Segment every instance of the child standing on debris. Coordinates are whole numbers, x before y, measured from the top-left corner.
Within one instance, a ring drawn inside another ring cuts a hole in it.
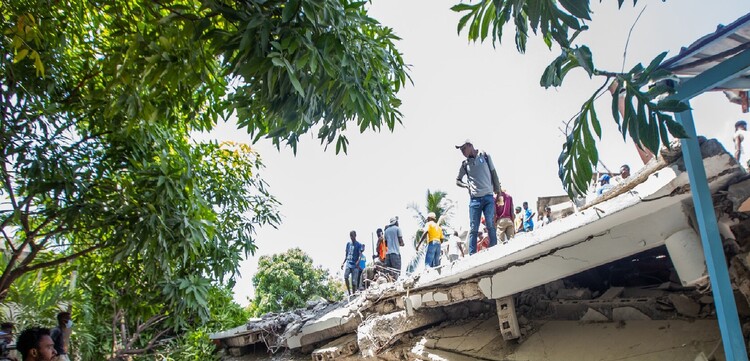
[[[350,233],[350,238],[351,242],[346,243],[346,248],[345,259],[341,266],[344,271],[344,282],[346,285],[348,294],[351,295],[358,290],[360,275],[359,263],[362,249],[362,245],[356,239],[356,231],[352,230]]]

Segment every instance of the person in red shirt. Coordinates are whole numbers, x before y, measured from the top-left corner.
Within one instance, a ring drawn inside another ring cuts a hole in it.
[[[498,194],[495,204],[496,210],[496,227],[498,240],[504,243],[508,242],[515,234],[514,222],[515,216],[513,212],[514,209],[512,197],[506,193],[505,189],[502,189],[501,193]]]

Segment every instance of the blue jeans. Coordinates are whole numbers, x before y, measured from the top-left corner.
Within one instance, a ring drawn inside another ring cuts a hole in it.
[[[360,270],[358,266],[351,266],[347,265],[344,272],[344,279],[347,290],[353,294],[358,290],[359,284],[360,274]]]
[[[489,236],[490,247],[497,245],[497,236],[494,222],[495,214],[495,203],[493,194],[489,194],[481,197],[471,197],[469,205],[470,225],[469,254],[471,255],[476,253],[477,245],[478,230],[482,213],[484,213],[485,223]]]
[[[438,267],[440,264],[440,257],[441,249],[439,241],[428,242],[425,258],[425,267]]]

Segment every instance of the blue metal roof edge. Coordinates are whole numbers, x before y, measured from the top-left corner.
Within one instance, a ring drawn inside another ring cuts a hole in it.
[[[737,28],[750,22],[750,13],[748,13],[726,26],[722,26],[713,33],[708,35],[685,48],[682,49],[679,54],[663,62],[659,68],[664,68],[668,69],[677,62],[691,55],[705,46],[718,39],[732,33]]]

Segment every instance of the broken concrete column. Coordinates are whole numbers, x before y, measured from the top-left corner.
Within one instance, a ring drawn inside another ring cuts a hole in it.
[[[701,241],[697,234],[692,229],[688,228],[674,233],[665,240],[666,247],[675,268],[683,286],[694,286],[704,281],[707,273]]]
[[[519,325],[515,310],[515,304],[514,306],[513,296],[508,296],[496,300],[497,313],[500,326],[500,330],[504,340],[511,340],[520,338],[521,334]]]
[[[385,315],[372,317],[361,323],[357,329],[357,339],[360,350],[363,357],[374,357],[382,349],[388,346],[402,334],[419,328],[440,322],[447,319],[447,314],[440,309],[426,309],[408,316],[406,311],[401,311],[392,313]]]

